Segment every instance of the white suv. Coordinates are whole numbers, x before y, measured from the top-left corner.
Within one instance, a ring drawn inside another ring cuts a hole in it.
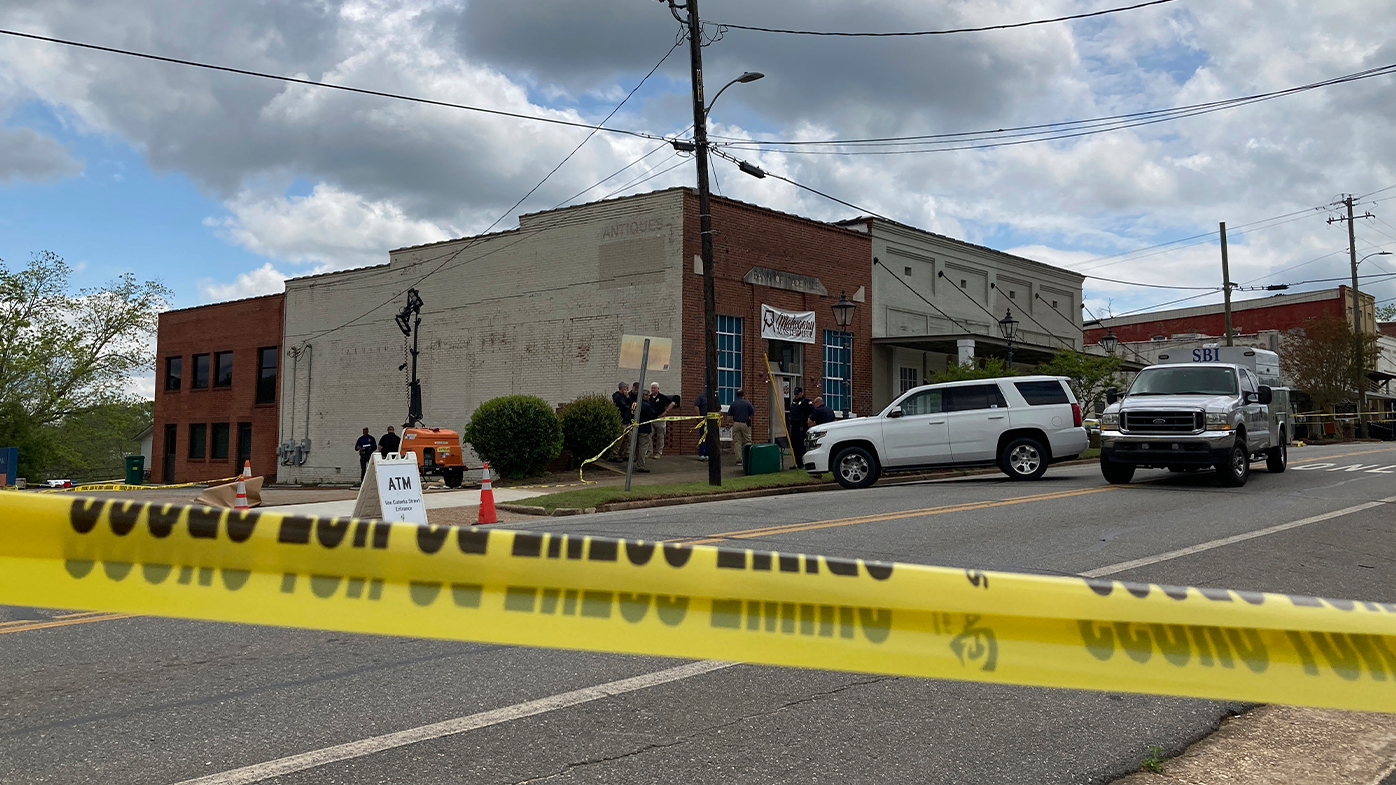
[[[1076,458],[1089,445],[1080,407],[1064,377],[1020,376],[921,386],[906,392],[878,415],[815,426],[809,430],[803,468],[817,476],[831,470],[837,482],[847,488],[869,487],[885,472],[951,467],[996,466],[1014,480],[1039,479],[1050,463]]]

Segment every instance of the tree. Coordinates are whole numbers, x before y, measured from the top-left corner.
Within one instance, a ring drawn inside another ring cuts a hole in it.
[[[985,357],[981,368],[972,362],[964,364],[948,363],[946,371],[930,374],[927,383],[938,383],[1002,377],[1017,375],[1016,371],[1012,369],[1003,361],[993,357]]]
[[[1355,396],[1354,382],[1363,371],[1375,364],[1377,348],[1375,336],[1363,335],[1360,339],[1360,355],[1363,360],[1362,368],[1355,367],[1359,349],[1350,324],[1345,318],[1326,316],[1305,321],[1299,329],[1290,333],[1284,341],[1281,353],[1282,372],[1301,390],[1308,393],[1317,408],[1330,411],[1335,404]]]
[[[94,481],[122,477],[124,469],[125,456],[139,453],[138,435],[152,423],[153,401],[138,400],[103,404],[66,416],[60,425],[46,428],[53,446],[44,471],[47,475],[74,479],[78,481]]]
[[[1049,360],[1039,365],[1036,370],[1040,374],[1066,377],[1082,408],[1088,412],[1094,412],[1097,403],[1103,400],[1105,391],[1111,387],[1125,387],[1123,377],[1117,375],[1121,362],[1118,357],[1094,355],[1067,349],[1061,349]]]
[[[126,389],[127,378],[149,370],[153,362],[153,336],[159,312],[167,307],[170,291],[158,281],[139,283],[129,272],[99,288],[70,292],[72,269],[56,254],[46,251],[34,254],[26,268],[12,272],[0,259],[0,446],[20,447],[20,472],[27,477],[39,477],[66,466],[91,465],[94,471],[110,462],[110,457],[82,453],[102,440],[101,433],[128,431],[131,418],[120,410],[139,404]],[[64,428],[81,438],[65,444]],[[96,452],[114,450],[109,443]]]
[[[31,429],[57,424],[66,416],[104,404],[130,400],[124,386],[129,377],[149,370],[153,362],[152,338],[160,311],[167,307],[170,290],[157,281],[137,282],[133,274],[124,274],[100,288],[70,293],[71,267],[58,255],[46,251],[33,255],[26,269],[12,272],[0,259],[0,409],[7,417],[21,411]]]
[[[1396,303],[1392,303],[1380,306],[1376,309],[1376,320],[1380,322],[1387,322],[1396,321]]]

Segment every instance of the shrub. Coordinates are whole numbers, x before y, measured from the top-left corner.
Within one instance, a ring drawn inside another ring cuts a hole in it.
[[[608,447],[621,433],[622,427],[619,411],[611,399],[599,394],[585,394],[565,405],[558,415],[562,431],[562,443],[564,448],[570,451],[576,463],[592,458]]]
[[[503,477],[514,479],[540,474],[547,463],[559,456],[562,446],[562,431],[557,417],[548,402],[534,396],[516,395],[496,398],[480,404],[464,429],[464,436],[482,459],[489,462],[493,470]]]

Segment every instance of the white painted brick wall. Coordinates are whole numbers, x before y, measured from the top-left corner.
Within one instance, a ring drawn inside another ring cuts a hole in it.
[[[556,406],[589,391],[609,395],[620,380],[635,381],[639,372],[616,369],[622,333],[672,337],[674,366],[648,375],[668,390],[679,389],[682,222],[682,191],[670,190],[521,217],[521,230],[393,252],[390,265],[287,281],[285,347],[313,346],[299,361],[287,357],[282,376],[282,441],[310,437],[313,446],[305,465],[279,467],[282,482],[357,481],[358,458],[352,447],[364,426],[379,437],[390,424],[400,428],[407,411],[402,334],[392,320],[406,299],[396,295],[445,262],[445,267],[417,286],[423,299],[419,365],[426,425],[461,429],[479,403],[504,394],[532,394]],[[635,285],[597,280],[601,245],[643,237],[662,237],[664,252],[652,262],[660,273],[651,284]],[[371,314],[346,327],[318,336],[372,309]],[[311,414],[306,422],[307,389]]]

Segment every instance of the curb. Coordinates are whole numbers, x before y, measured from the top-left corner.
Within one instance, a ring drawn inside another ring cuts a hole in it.
[[[676,497],[614,502],[603,504],[590,508],[557,508],[550,512],[545,507],[503,503],[495,505],[499,509],[520,514],[547,517],[552,517],[664,507],[729,500],[734,500],[815,492],[842,490],[833,480],[814,483]],[[996,468],[964,470],[948,470],[895,476],[878,484],[884,486],[894,486],[959,476],[978,476],[1000,473]],[[1060,462],[1052,466],[1071,466],[1097,463],[1096,458]]]

